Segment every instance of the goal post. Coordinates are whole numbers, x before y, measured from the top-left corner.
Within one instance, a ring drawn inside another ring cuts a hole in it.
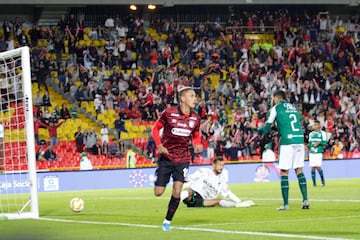
[[[4,150],[0,160],[0,219],[35,219],[39,218],[37,179],[33,113],[31,71],[30,58],[30,51],[28,47],[21,47],[13,50],[0,53],[0,85],[1,91],[0,118],[0,122],[3,126],[4,132],[3,143],[0,147]]]

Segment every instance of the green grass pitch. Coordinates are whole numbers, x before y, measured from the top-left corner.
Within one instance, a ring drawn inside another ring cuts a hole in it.
[[[311,206],[310,210],[302,210],[300,193],[297,182],[290,182],[290,211],[275,211],[281,204],[280,186],[279,182],[263,183],[237,184],[231,186],[232,191],[244,200],[251,199],[257,204],[249,208],[188,208],[181,203],[172,223],[173,230],[164,233],[160,227],[165,214],[170,194],[170,186],[163,196],[158,198],[154,197],[151,188],[87,191],[73,192],[39,193],[40,220],[26,220],[0,221],[0,239],[38,239],[42,240],[63,239],[84,239],[88,240],[125,239],[133,240],[194,239],[224,239],[228,240],[253,239],[360,239],[360,179],[344,179],[328,180],[325,187],[313,187],[308,181],[308,189]],[[72,212],[69,207],[69,200],[75,196],[83,198],[85,202],[85,209],[79,213]]]

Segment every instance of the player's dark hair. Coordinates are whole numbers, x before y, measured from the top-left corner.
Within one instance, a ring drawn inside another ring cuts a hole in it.
[[[286,95],[284,91],[280,90],[276,91],[273,95],[274,97],[278,97],[285,100],[286,99]]]
[[[224,160],[223,156],[219,156],[217,157],[213,160],[213,164],[215,164],[220,161],[224,161]]]
[[[319,123],[320,125],[320,121],[319,120],[315,120],[314,123]]]

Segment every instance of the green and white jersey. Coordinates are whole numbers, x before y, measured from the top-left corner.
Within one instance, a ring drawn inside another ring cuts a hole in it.
[[[327,137],[325,132],[323,131],[312,131],[309,135],[309,149],[310,153],[323,153],[324,148],[327,144]],[[315,143],[321,143],[317,146],[315,146]]]
[[[228,120],[227,113],[225,109],[221,109],[219,112],[219,122],[222,126],[224,123],[228,124]]]
[[[277,129],[280,135],[280,145],[304,144],[304,136],[300,120],[299,114],[295,106],[283,100],[271,108],[268,118],[263,127],[258,130],[262,133],[267,133],[270,129],[271,125],[275,122],[277,127]]]

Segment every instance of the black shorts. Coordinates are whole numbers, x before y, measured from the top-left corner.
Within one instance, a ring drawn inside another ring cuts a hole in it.
[[[157,168],[155,172],[156,179],[154,184],[156,185],[154,186],[163,186],[165,187],[169,182],[171,175],[174,182],[176,181],[185,182],[185,178],[186,178],[188,173],[189,163],[175,163],[166,158],[162,157],[159,158]]]
[[[189,201],[188,198],[183,200],[183,203],[187,205],[187,207],[204,207],[204,200],[202,196],[197,192],[196,191],[192,191],[191,199]]]

